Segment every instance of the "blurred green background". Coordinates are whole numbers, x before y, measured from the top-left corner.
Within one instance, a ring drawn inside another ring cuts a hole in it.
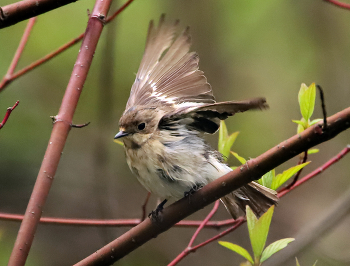
[[[141,206],[147,194],[128,169],[122,148],[112,141],[118,130],[118,120],[123,111],[142,56],[149,20],[158,20],[161,13],[166,13],[169,20],[180,19],[183,28],[190,24],[193,41],[192,50],[197,51],[201,59],[200,67],[205,73],[219,101],[265,96],[271,108],[267,111],[239,114],[226,121],[229,131],[241,131],[233,150],[245,158],[254,157],[295,134],[297,126],[291,120],[301,118],[297,98],[300,84],[316,82],[324,87],[328,114],[331,115],[349,106],[350,100],[350,12],[330,5],[320,0],[296,1],[259,0],[237,1],[136,0],[116,20],[105,27],[74,118],[74,123],[92,122],[87,128],[71,130],[44,212],[44,216],[75,218],[140,218]],[[19,214],[24,213],[46,148],[52,127],[50,116],[57,113],[79,49],[79,44],[47,63],[13,82],[0,95],[0,116],[4,115],[7,107],[20,100],[20,104],[0,133],[0,211]],[[283,198],[275,212],[268,242],[287,237],[298,237],[286,249],[297,246],[300,231],[316,222],[349,187],[350,157],[346,157],[330,169]],[[125,232],[129,228],[108,228],[78,227],[40,224],[27,265],[72,265]],[[88,20],[87,9],[93,9],[94,0],[82,0],[40,16],[35,25],[17,69],[23,67],[62,45],[84,31]],[[336,223],[326,234],[317,235],[315,242],[279,265],[295,265],[293,257],[297,256],[301,265],[312,265],[317,258],[319,265],[350,265],[350,216]],[[149,242],[116,264],[121,265],[166,265],[184,249],[195,229],[174,228]],[[238,265],[243,259],[214,242],[189,256],[178,265]],[[26,21],[0,31],[0,76],[5,75],[26,25]],[[332,140],[319,146],[320,153],[310,156],[311,163],[304,171],[302,176],[324,163],[350,143],[350,132],[344,132]],[[16,222],[0,221],[0,265],[6,265],[20,224]],[[247,229],[245,225],[222,239],[250,249]],[[196,243],[219,232],[213,229],[204,229]],[[208,207],[193,215],[190,219],[203,219],[210,208]],[[222,206],[214,219],[229,219],[228,215]],[[277,173],[297,163],[296,158],[277,168]],[[313,118],[321,118],[320,102],[318,98]],[[156,206],[156,199],[152,198],[148,208],[148,212]],[[124,2],[115,0],[111,9],[113,11]],[[208,139],[215,146],[216,136]],[[1,6],[14,1],[2,0]],[[232,157],[230,165],[239,165]]]

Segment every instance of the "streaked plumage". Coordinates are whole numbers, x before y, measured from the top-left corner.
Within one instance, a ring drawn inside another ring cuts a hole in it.
[[[203,133],[213,134],[218,130],[220,121],[239,112],[243,112],[250,109],[263,109],[267,107],[264,97],[243,101],[215,102],[211,87],[203,73],[198,68],[199,57],[195,52],[189,52],[191,41],[188,27],[174,40],[178,26],[178,21],[172,24],[165,22],[163,14],[160,19],[157,29],[152,22],[150,22],[144,55],[127,103],[126,108],[119,122],[120,131],[114,138],[123,137],[127,163],[142,185],[153,194],[163,199],[180,199],[191,189],[203,186],[232,170],[223,161],[220,153],[212,149],[202,138]],[[275,192],[253,182],[224,197],[222,201],[232,216],[236,218],[240,215],[240,209],[244,211],[246,205],[250,205],[253,211],[259,216],[266,211],[269,206],[276,203],[278,199]]]

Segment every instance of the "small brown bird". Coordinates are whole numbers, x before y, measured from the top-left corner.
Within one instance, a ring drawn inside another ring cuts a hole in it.
[[[148,191],[164,200],[157,208],[156,213],[160,211],[167,200],[171,198],[176,200],[233,170],[225,164],[221,154],[209,146],[202,138],[203,133],[213,134],[219,129],[220,121],[239,112],[243,112],[252,109],[265,109],[267,105],[264,98],[257,98],[245,101],[239,101],[215,102],[211,87],[203,73],[198,68],[199,57],[195,52],[189,52],[191,42],[188,27],[175,39],[178,23],[167,23],[162,15],[157,28],[150,22],[144,54],[124,112],[119,122],[119,132],[114,137],[123,139],[127,163],[140,182]],[[262,215],[269,207],[278,201],[276,192],[255,182],[251,182],[220,199],[234,219],[243,214],[246,205],[250,206],[254,213],[258,216]]]

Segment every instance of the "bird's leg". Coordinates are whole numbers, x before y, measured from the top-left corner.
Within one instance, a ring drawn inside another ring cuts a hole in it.
[[[155,210],[151,212],[148,216],[152,221],[158,221],[161,219],[159,219],[160,217],[159,213],[161,213],[167,201],[167,199],[164,200],[157,206]]]

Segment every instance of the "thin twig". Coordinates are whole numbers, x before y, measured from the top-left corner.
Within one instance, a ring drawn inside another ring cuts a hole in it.
[[[6,82],[1,82],[0,85],[0,92],[8,85],[14,80],[29,72],[39,66],[50,60],[82,40],[84,36],[84,32],[77,37],[73,39],[67,43],[63,45],[56,50],[39,59],[11,75],[11,76],[7,77]],[[125,8],[131,4],[134,0],[128,0],[125,4],[120,7],[112,16],[108,17],[105,21],[105,23],[108,23],[115,19],[117,15],[121,13]]]
[[[7,85],[13,81],[12,77],[15,69],[21,56],[30,35],[32,29],[36,21],[36,17],[34,17],[29,20],[19,44],[12,61],[7,72],[0,83],[0,90]]]
[[[74,128],[82,128],[87,126],[91,123],[89,122],[88,122],[84,124],[71,124],[71,127]]]
[[[323,90],[320,85],[316,85],[316,86],[318,89],[320,94],[321,104],[323,116],[323,127],[322,131],[325,132],[327,129],[327,116],[325,104],[324,95]]]
[[[79,219],[67,218],[45,217],[40,217],[40,223],[50,225],[74,226],[97,227],[132,227],[137,225],[142,222],[140,219]],[[219,221],[209,221],[204,227],[209,228],[219,229],[226,226],[229,226],[235,223],[235,220],[231,219]],[[203,221],[201,220],[184,220],[179,222],[174,226],[188,228],[197,227],[201,225]],[[23,215],[6,213],[0,213],[0,220],[9,221],[19,222],[23,220]]]
[[[192,237],[188,245],[188,247],[192,247],[193,243],[200,232],[203,228],[208,222],[216,212],[219,206],[220,201],[218,200],[217,200],[214,205],[211,211],[203,221],[196,231],[195,232]]]
[[[187,256],[190,252],[192,252],[196,251],[192,249],[193,243],[200,232],[212,217],[216,212],[219,206],[220,201],[218,200],[217,200],[214,205],[212,209],[205,219],[202,222],[193,235],[188,245],[172,262],[167,265],[169,266],[173,266],[180,262],[181,260]]]
[[[278,197],[282,197],[283,196],[290,191],[294,189],[307,181],[312,178],[321,173],[332,165],[337,162],[341,159],[349,152],[350,152],[350,145],[347,145],[343,150],[334,157],[328,161],[323,165],[315,170],[309,174],[305,176],[305,177],[298,181],[292,186],[290,188],[281,190],[278,194]]]
[[[338,7],[343,8],[349,10],[350,10],[350,4],[343,3],[335,0],[324,0],[324,1],[334,5]]]
[[[233,231],[241,225],[246,221],[243,217],[241,217],[235,220],[235,224],[229,228],[209,239],[193,247],[189,247],[180,253],[168,266],[173,266],[177,264],[184,258],[192,252],[194,252],[198,249],[222,237]]]
[[[0,129],[5,125],[12,111],[18,106],[19,102],[20,101],[16,101],[16,104],[15,102],[14,106],[7,108],[7,110],[2,122],[0,124]]]
[[[284,189],[288,189],[294,185],[297,181],[303,169],[302,167],[295,175],[295,176],[292,182],[285,187]],[[308,151],[305,151],[304,154],[303,159],[298,162],[298,165],[305,163],[307,160],[308,155]]]

